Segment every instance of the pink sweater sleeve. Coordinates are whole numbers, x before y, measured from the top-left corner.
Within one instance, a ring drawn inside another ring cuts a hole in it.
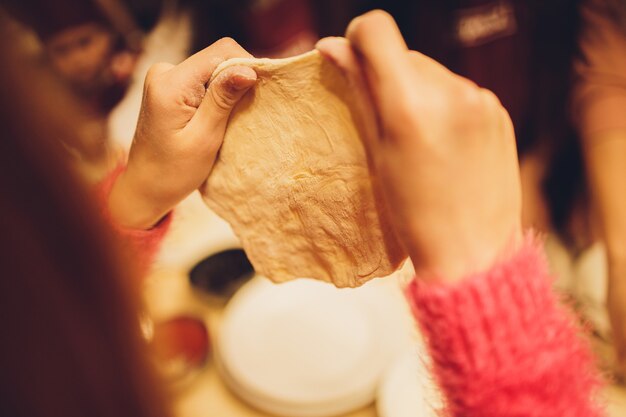
[[[111,226],[114,231],[121,239],[123,245],[130,251],[135,264],[139,269],[139,273],[145,273],[148,269],[156,254],[160,246],[162,240],[169,228],[172,220],[172,212],[167,215],[155,226],[148,230],[128,229],[116,223],[111,217],[108,211],[107,204],[109,194],[117,178],[125,169],[125,165],[120,165],[114,170],[99,184],[98,189],[102,206],[102,212],[105,219]]]
[[[551,281],[541,247],[530,236],[520,249],[507,260],[497,265],[487,272],[474,275],[455,285],[429,284],[414,280],[406,290],[415,316],[426,338],[433,360],[434,373],[446,399],[451,417],[478,417],[587,417],[604,415],[597,396],[601,381],[595,367],[593,358],[573,315],[559,304],[551,288]]]

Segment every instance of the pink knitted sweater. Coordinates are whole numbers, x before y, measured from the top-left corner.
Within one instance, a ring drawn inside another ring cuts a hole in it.
[[[486,272],[472,275],[454,285],[427,284],[415,278],[407,288],[407,295],[414,314],[428,343],[433,360],[434,371],[447,402],[449,415],[456,417],[591,417],[604,415],[596,394],[602,383],[594,365],[592,356],[573,315],[559,304],[551,288],[551,281],[541,245],[530,236],[515,253]],[[171,215],[150,231],[127,230],[114,225],[115,230],[126,239],[137,252],[141,261],[147,263],[154,255],[170,223]],[[101,187],[103,197],[108,193],[121,168],[111,174]]]
[[[558,303],[551,287],[552,282],[541,246],[534,238],[528,237],[520,248],[506,260],[494,266],[488,271],[470,276],[454,285],[434,285],[414,280],[406,290],[415,316],[426,338],[434,363],[434,371],[447,402],[449,415],[468,417],[587,417],[604,415],[596,394],[602,382],[595,367],[593,358],[573,315]]]

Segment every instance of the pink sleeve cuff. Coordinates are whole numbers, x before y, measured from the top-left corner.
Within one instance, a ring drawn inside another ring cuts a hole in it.
[[[525,416],[602,416],[595,396],[601,383],[595,367],[593,358],[573,315],[559,304],[551,287],[552,282],[541,246],[533,236],[529,235],[515,253],[486,272],[475,274],[455,284],[428,284],[414,279],[407,289],[407,296],[431,351],[435,374],[444,393],[452,416],[478,417]]]
[[[111,216],[108,209],[108,197],[116,180],[125,170],[125,165],[119,164],[98,186],[98,190],[100,198],[103,216],[108,224],[109,224],[117,235],[121,237],[123,242],[129,245],[141,271],[145,273],[148,269],[150,264],[153,260],[159,248],[163,238],[167,232],[171,224],[173,216],[171,212],[166,215],[159,223],[150,229],[146,230],[126,228],[118,224]]]

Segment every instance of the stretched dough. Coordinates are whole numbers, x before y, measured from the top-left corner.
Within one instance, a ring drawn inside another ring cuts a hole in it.
[[[374,186],[369,175],[366,156],[349,105],[351,98],[350,88],[342,73],[315,50],[297,57],[276,60],[264,59],[232,59],[223,63],[214,71],[213,78],[225,68],[236,65],[248,65],[258,73],[258,84],[241,100],[232,113],[218,158],[202,192],[205,202],[220,216],[230,223],[257,272],[278,283],[302,276],[330,282],[339,287],[355,287],[372,278],[388,275],[398,268],[406,256],[393,233],[381,198],[375,198]]]

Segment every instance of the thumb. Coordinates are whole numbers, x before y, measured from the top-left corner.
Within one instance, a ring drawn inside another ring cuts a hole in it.
[[[248,90],[256,83],[257,75],[253,69],[246,66],[238,65],[227,68],[222,71],[210,82],[205,95],[197,111],[190,122],[193,129],[201,129],[208,132],[215,132],[222,135],[231,112],[234,107]]]

